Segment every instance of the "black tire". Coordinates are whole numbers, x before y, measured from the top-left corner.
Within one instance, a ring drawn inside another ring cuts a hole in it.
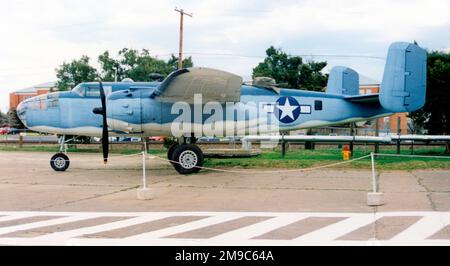
[[[168,160],[170,160],[171,162],[170,163],[175,166],[175,163],[173,162],[172,161],[174,161],[173,155],[177,147],[181,145],[179,143],[175,143],[173,144],[172,144],[168,150],[167,156]]]
[[[175,170],[179,173],[183,175],[187,175],[200,172],[201,168],[204,162],[204,157],[203,153],[199,147],[195,145],[189,144],[190,145],[184,144],[186,145],[179,145],[175,150],[173,156],[173,160],[177,162],[174,165]]]
[[[70,165],[70,161],[68,156],[62,153],[58,153],[53,156],[50,161],[50,164],[53,170],[58,172],[62,172],[66,171],[69,167]]]

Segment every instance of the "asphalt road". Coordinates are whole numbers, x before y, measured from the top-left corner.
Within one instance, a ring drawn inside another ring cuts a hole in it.
[[[0,152],[0,210],[29,211],[37,210],[56,211],[272,211],[276,211],[372,212],[373,208],[366,206],[366,194],[371,188],[371,171],[351,170],[323,170],[306,173],[292,172],[276,174],[262,170],[259,174],[242,172],[242,174],[205,171],[197,175],[181,176],[174,171],[170,164],[152,159],[147,166],[148,182],[158,196],[152,201],[145,202],[136,200],[136,188],[142,184],[142,161],[140,156],[128,157],[113,155],[108,165],[104,167],[101,157],[97,154],[70,154],[71,166],[67,172],[59,173],[53,171],[48,164],[52,153]],[[378,211],[450,211],[450,170],[422,170],[409,172],[397,171],[380,173],[380,190],[385,193],[387,204],[378,208]]]
[[[155,194],[155,199],[150,201],[137,201],[136,190],[142,183],[142,170],[141,157],[127,157],[113,156],[109,165],[104,166],[98,154],[70,154],[71,168],[65,173],[55,173],[49,166],[50,153],[0,152],[0,244],[47,244],[51,243],[66,244],[103,244],[154,244],[171,245],[209,243],[228,244],[245,235],[246,244],[343,244],[349,243],[366,244],[370,241],[400,241],[379,243],[402,244],[410,236],[421,235],[420,240],[408,244],[420,243],[424,239],[448,239],[443,242],[425,242],[449,245],[450,231],[450,192],[450,170],[397,171],[380,173],[380,190],[385,193],[386,202],[384,206],[374,208],[366,206],[366,194],[371,190],[370,171],[350,170],[323,170],[306,173],[293,172],[276,174],[268,172],[231,174],[206,171],[197,175],[179,176],[168,163],[152,159],[147,167],[148,181]],[[98,241],[78,242],[80,232]],[[70,234],[56,232],[60,223],[66,226]],[[174,225],[174,230],[161,227],[161,223]],[[316,230],[317,239],[308,234]],[[32,219],[23,225],[20,219]],[[32,228],[49,227],[43,231]],[[46,238],[48,234],[55,235],[56,238]],[[90,230],[77,231],[84,226]],[[330,238],[322,238],[327,231]],[[134,217],[129,221],[122,221],[128,217]],[[49,218],[62,215],[55,220]],[[155,230],[160,233],[149,234]],[[2,226],[2,220],[8,221]],[[118,241],[126,239],[132,242]],[[19,220],[16,224],[10,221]]]

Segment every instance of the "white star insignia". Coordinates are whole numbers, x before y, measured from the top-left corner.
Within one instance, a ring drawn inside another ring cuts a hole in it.
[[[280,118],[280,120],[282,120],[286,117],[290,117],[293,120],[295,120],[294,114],[293,112],[297,109],[301,107],[297,106],[291,106],[291,105],[288,98],[284,106],[281,106],[280,104],[279,108],[282,112],[282,114]]]

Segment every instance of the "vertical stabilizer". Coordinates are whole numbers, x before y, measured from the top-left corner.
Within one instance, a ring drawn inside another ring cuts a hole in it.
[[[424,106],[426,97],[427,60],[427,54],[425,50],[414,44],[402,42],[398,42],[390,45],[384,76],[381,87],[380,98],[380,104],[386,109],[395,112],[411,112],[420,109]]]

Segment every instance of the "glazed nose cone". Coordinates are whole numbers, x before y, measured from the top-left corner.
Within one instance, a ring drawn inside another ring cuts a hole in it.
[[[19,118],[25,126],[27,126],[26,115],[27,107],[27,103],[26,101],[22,101],[18,106],[16,110]]]

